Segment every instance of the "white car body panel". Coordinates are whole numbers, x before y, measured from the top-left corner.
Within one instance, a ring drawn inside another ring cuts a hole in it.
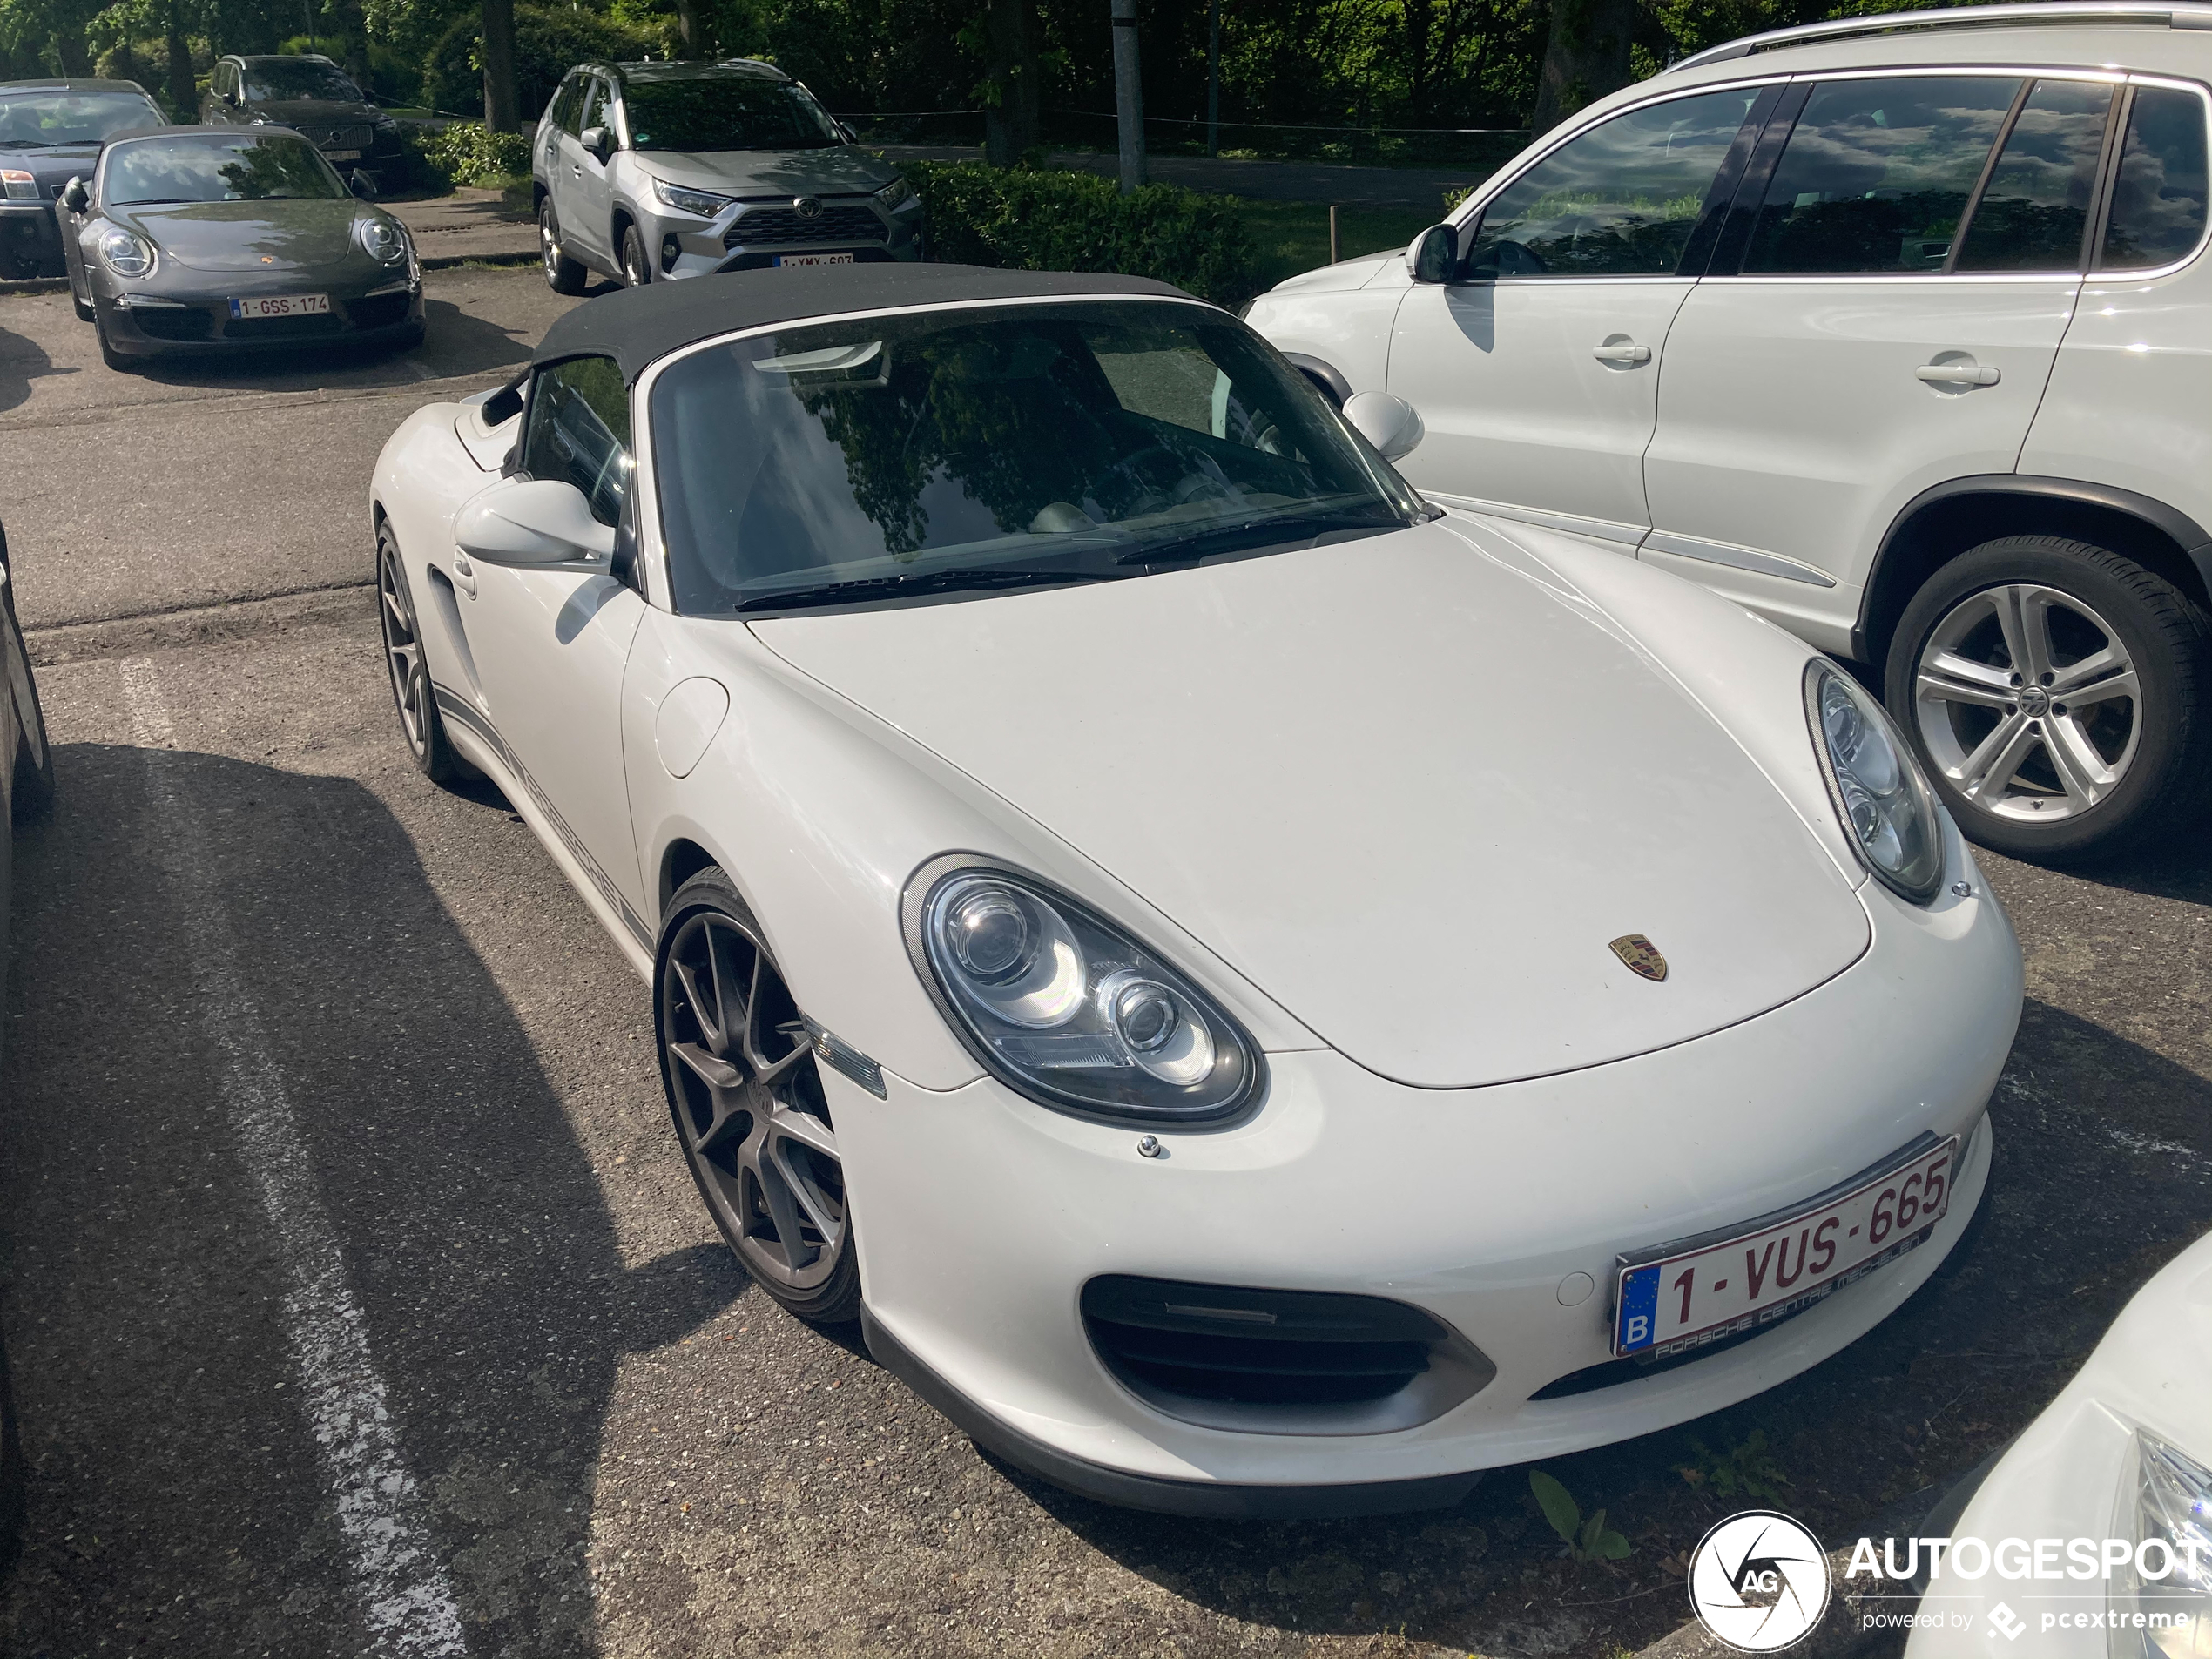
[[[456,555],[455,514],[498,478],[509,433],[449,402],[410,416],[379,457],[373,499],[398,540],[451,744],[502,790],[644,976],[678,855],[716,862],[743,894],[800,1008],[881,1067],[881,1097],[826,1068],[871,1318],[947,1385],[1036,1444],[1117,1472],[1271,1487],[1453,1474],[1656,1431],[1768,1388],[1853,1341],[1907,1298],[1955,1243],[1981,1197],[1992,1141],[1982,1114],[2019,1017],[2021,964],[2009,923],[1946,819],[1945,889],[1920,908],[1869,880],[1831,806],[1803,707],[1807,648],[1710,594],[1550,529],[1462,518],[1340,544],[1109,583],[758,622],[674,615],[654,531],[641,553],[647,601],[588,571],[536,570],[486,606],[494,571]],[[1134,1131],[1047,1110],[988,1075],[953,1033],[905,949],[900,898],[918,868],[955,851],[1018,866],[1115,921],[1216,1000],[1264,1054],[1267,1092],[1244,1119],[1137,1155]],[[1432,1421],[1391,1433],[1257,1433],[1170,1418],[1117,1383],[1083,1336],[1081,1288],[1107,1271],[1391,1296],[1452,1323],[1498,1362],[1492,1383]],[[1966,1135],[1951,1211],[1924,1247],[1738,1347],[1593,1391],[1531,1401],[1559,1378],[1608,1362],[1614,1256],[1800,1203],[1916,1141]],[[1676,963],[1670,982],[1609,981],[1608,936],[1649,931]],[[656,526],[650,425],[637,398],[639,522]]]
[[[1985,1539],[2133,1539],[2133,1493],[2121,1490],[2133,1426],[2141,1426],[2202,1465],[2212,1462],[2212,1238],[2209,1235],[2191,1245],[2137,1291],[2073,1380],[2026,1429],[1976,1488],[1948,1535]],[[2040,1584],[2006,1580],[1993,1572],[1976,1581],[1940,1574],[1922,1597],[1921,1611],[1957,1622],[1940,1634],[1916,1629],[1906,1648],[1907,1659],[1958,1659],[2023,1650],[2000,1634],[1986,1615],[2001,1600],[2020,1603],[2036,1635],[2028,1650],[2040,1659],[2109,1659],[2107,1631],[2072,1627],[2041,1629],[2041,1612],[2101,1613],[2106,1602],[2102,1581]]]
[[[1867,921],[1833,861],[1736,745],[1687,697],[1665,695],[1635,647],[1482,551],[1482,532],[1431,526],[1325,548],[980,604],[914,607],[756,624],[763,642],[1045,823],[1063,826],[1082,853],[1157,904],[1333,1047],[1381,1075],[1422,1088],[1460,1088],[1594,1064],[1689,1038],[1759,1014],[1843,970],[1866,948]],[[1656,995],[1598,943],[1635,931],[1660,941],[1679,975]],[[1148,658],[1177,665],[1170,677],[1128,671]],[[1460,765],[1476,730],[1480,763]]]

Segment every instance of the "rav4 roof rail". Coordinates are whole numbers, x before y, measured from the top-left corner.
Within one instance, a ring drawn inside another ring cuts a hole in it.
[[[1869,16],[1804,24],[1740,38],[1697,52],[1669,66],[1665,73],[1787,46],[1896,32],[1984,27],[2093,26],[2102,24],[2133,24],[2182,30],[2212,30],[2212,3],[2145,4],[2126,0],[2087,3],[2001,3]]]

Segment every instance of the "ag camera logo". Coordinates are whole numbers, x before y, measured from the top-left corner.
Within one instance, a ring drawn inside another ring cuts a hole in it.
[[[1692,1553],[1688,1578],[1689,1598],[1695,1613],[1710,1633],[1730,1648],[1750,1653],[1771,1653],[1788,1648],[1809,1635],[1825,1612],[1831,1591],[1828,1565],[1820,1541],[1798,1521],[1776,1512],[1748,1511],[1728,1517],[1709,1531]]]

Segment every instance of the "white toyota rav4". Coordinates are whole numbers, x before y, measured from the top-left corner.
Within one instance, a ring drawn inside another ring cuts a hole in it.
[[[1419,409],[1427,437],[1399,469],[1436,500],[1573,533],[1699,580],[1829,651],[1870,665],[1963,829],[2012,854],[2054,858],[2132,843],[2203,810],[2212,745],[2212,267],[2205,252],[2212,4],[1988,5],[1814,24],[1727,44],[1594,105],[1529,148],[1408,249],[1296,276],[1254,302],[1247,319],[1334,396],[1386,390]]]

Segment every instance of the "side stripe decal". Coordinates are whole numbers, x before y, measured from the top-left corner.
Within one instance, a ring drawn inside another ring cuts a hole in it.
[[[434,681],[433,686],[441,713],[462,724],[495,752],[502,765],[523,786],[600,895],[641,947],[651,952],[656,943],[653,934],[485,715],[468,699]]]

